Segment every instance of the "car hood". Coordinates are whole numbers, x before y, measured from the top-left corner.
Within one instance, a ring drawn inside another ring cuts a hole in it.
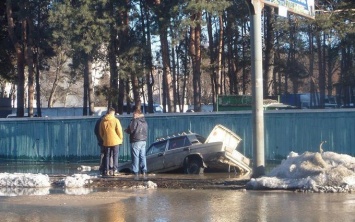
[[[230,130],[222,125],[219,124],[215,126],[207,138],[205,142],[205,143],[222,142],[224,147],[225,151],[230,152],[232,152],[238,148],[238,146],[242,140],[240,137]]]

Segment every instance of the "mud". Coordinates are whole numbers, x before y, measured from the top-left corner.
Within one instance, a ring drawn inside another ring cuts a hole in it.
[[[88,184],[85,186],[96,188],[129,188],[133,187],[144,186],[148,180],[156,183],[158,188],[179,189],[246,189],[246,183],[250,180],[247,178],[242,178],[238,177],[228,178],[228,175],[223,174],[199,175],[163,174],[149,175],[145,178],[141,177],[137,179],[132,175],[127,175],[123,174],[118,176],[112,177],[99,177],[94,179]]]

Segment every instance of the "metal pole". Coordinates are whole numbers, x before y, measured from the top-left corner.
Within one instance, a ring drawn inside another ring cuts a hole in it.
[[[251,20],[251,56],[252,60],[251,64],[252,68],[252,85],[253,105],[252,109],[253,129],[253,177],[259,177],[265,175],[265,168],[264,145],[264,126],[263,95],[262,52],[261,25],[261,13],[263,6],[262,0],[252,0],[248,1],[250,10]]]

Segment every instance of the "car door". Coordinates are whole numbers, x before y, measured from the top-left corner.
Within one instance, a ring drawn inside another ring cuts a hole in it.
[[[165,153],[164,160],[164,166],[165,170],[173,170],[178,168],[182,166],[185,158],[190,152],[189,147],[191,144],[189,140],[186,136],[182,136],[178,137],[169,139],[168,149]]]
[[[154,172],[162,170],[164,167],[164,154],[166,149],[167,143],[166,139],[165,141],[162,141],[154,143],[149,147],[146,153],[147,168],[148,172]]]

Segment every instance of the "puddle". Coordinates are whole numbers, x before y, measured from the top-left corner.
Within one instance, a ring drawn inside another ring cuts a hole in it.
[[[18,162],[14,163],[6,163],[0,164],[0,172],[15,173],[30,173],[37,174],[60,175],[70,175],[78,173],[85,173],[98,169],[98,168],[97,164],[93,163],[77,164],[79,163],[64,163],[66,164],[58,163],[45,163],[41,162],[31,163],[21,163]]]

